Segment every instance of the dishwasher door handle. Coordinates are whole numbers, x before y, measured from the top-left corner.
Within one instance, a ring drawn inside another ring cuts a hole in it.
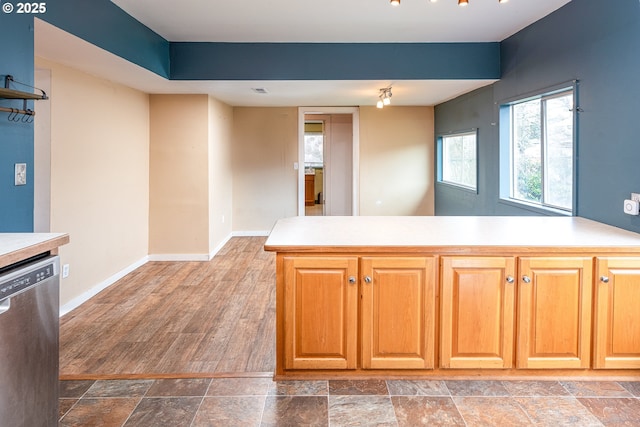
[[[6,299],[0,302],[0,315],[10,310],[10,302],[11,298],[6,298]]]

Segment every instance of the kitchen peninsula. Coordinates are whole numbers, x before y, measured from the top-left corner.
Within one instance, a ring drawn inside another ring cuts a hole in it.
[[[297,217],[278,220],[265,244],[265,250],[276,252],[276,379],[337,377],[464,376],[640,376],[640,235],[583,218],[569,217],[467,217]]]

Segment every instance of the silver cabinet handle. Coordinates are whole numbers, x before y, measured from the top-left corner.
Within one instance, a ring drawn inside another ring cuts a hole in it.
[[[350,284],[355,284],[356,282],[356,278],[353,276],[349,276],[348,280]]]
[[[531,278],[525,275],[522,279],[524,283],[528,283],[527,284],[531,282]]]
[[[604,283],[608,283],[609,281],[609,277],[605,276],[601,276],[600,279],[601,282]]]
[[[512,284],[513,284],[515,280],[514,279],[512,276],[507,276],[506,281],[507,283]]]
[[[367,283],[371,283],[372,282],[372,278],[369,276],[365,276],[364,280],[366,284]]]

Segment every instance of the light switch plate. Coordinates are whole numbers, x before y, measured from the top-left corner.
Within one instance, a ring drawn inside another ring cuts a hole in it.
[[[15,186],[26,185],[27,181],[27,167],[26,163],[16,163],[15,166],[15,179],[14,184]]]

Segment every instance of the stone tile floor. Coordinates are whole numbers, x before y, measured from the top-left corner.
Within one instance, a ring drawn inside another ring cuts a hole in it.
[[[273,381],[269,378],[210,378],[204,379],[185,379],[60,381],[60,426],[169,426],[173,427],[232,426],[477,426],[640,426],[640,382],[582,381],[386,380]]]

